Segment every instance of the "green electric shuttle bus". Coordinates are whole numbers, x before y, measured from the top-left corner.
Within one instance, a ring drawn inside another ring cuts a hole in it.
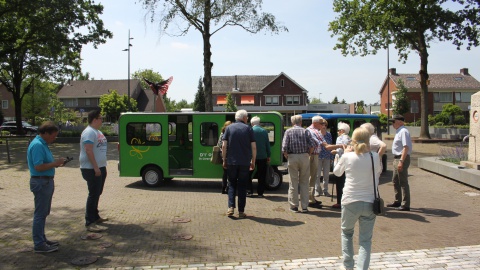
[[[148,186],[158,186],[165,180],[170,180],[174,178],[221,178],[223,174],[222,165],[210,163],[213,148],[217,143],[221,133],[221,129],[226,121],[235,122],[235,113],[188,112],[162,113],[134,113],[128,112],[122,114],[119,119],[119,161],[118,168],[121,177],[142,177],[142,181]],[[267,189],[273,190],[279,188],[282,183],[283,174],[278,168],[283,162],[281,150],[282,139],[284,130],[282,115],[277,112],[253,112],[249,114],[249,119],[254,116],[260,117],[262,127],[268,131],[271,148],[271,160],[270,164],[273,168],[275,173],[272,181],[267,184]]]

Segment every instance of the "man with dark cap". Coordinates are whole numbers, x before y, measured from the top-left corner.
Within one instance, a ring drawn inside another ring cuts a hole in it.
[[[396,133],[392,145],[392,152],[394,156],[393,165],[393,177],[392,181],[394,185],[395,199],[393,203],[386,205],[389,207],[395,207],[396,210],[403,211],[410,211],[410,193],[408,179],[408,170],[410,163],[410,155],[412,151],[412,143],[409,132],[404,125],[404,117],[401,115],[393,115],[389,121],[396,130]]]

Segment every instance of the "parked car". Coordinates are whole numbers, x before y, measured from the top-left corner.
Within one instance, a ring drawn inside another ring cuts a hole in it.
[[[11,133],[9,134],[17,134],[17,129],[16,122],[14,121],[5,121],[0,127],[0,132],[3,131],[7,131]],[[38,133],[38,127],[36,126],[34,126],[24,121],[22,121],[22,124],[25,136],[26,135],[33,135]]]

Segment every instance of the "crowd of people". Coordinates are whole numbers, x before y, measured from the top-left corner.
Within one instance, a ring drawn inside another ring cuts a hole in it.
[[[350,139],[350,126],[346,123],[338,122],[336,143],[332,145],[332,136],[327,130],[328,122],[320,116],[313,116],[311,126],[302,128],[302,117],[294,114],[291,118],[292,127],[286,130],[282,142],[282,153],[287,161],[290,180],[288,190],[288,203],[290,211],[308,213],[308,206],[322,208],[321,202],[314,198],[322,195],[330,196],[328,189],[330,168],[333,162],[333,172],[335,179],[337,202],[331,207],[341,209],[341,239],[344,268],[351,269],[355,266],[353,244],[354,225],[359,222],[359,248],[357,269],[368,269],[370,258],[371,244],[376,216],[373,210],[373,204],[383,166],[381,156],[386,152],[386,144],[375,135],[375,129],[372,124],[366,123],[355,129]],[[248,194],[253,194],[252,173],[256,169],[258,178],[257,197],[264,197],[266,173],[270,160],[271,152],[268,133],[260,124],[261,118],[254,116],[248,125],[248,111],[240,110],[235,113],[235,122],[226,121],[222,128],[218,144],[221,148],[223,166],[222,193],[228,193],[227,217],[233,217],[237,208],[239,218],[246,218],[245,208]],[[54,189],[55,169],[64,166],[66,158],[54,159],[48,145],[55,141],[60,129],[52,122],[44,122],[39,129],[39,133],[29,146],[27,152],[27,160],[30,173],[30,188],[34,196],[34,211],[32,231],[35,252],[52,252],[58,250],[59,242],[47,239],[45,232],[46,219],[50,212]],[[88,125],[82,133],[80,141],[80,172],[87,185],[88,195],[85,209],[85,226],[87,231],[100,232],[108,228],[98,225],[109,220],[99,215],[98,206],[107,175],[107,140],[99,129],[102,125],[102,117],[99,109],[88,113]],[[394,115],[389,121],[397,131],[392,144],[395,200],[386,206],[402,211],[410,211],[410,195],[408,181],[408,171],[412,149],[412,144],[408,130],[404,126],[404,118],[400,115]]]

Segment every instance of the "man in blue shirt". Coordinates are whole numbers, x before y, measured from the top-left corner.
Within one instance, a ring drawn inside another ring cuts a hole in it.
[[[45,228],[46,218],[50,213],[52,199],[54,191],[54,182],[55,168],[63,166],[66,158],[54,159],[48,145],[54,142],[58,134],[59,128],[52,122],[45,122],[38,129],[39,134],[31,142],[27,150],[27,161],[30,173],[30,189],[34,196],[34,202],[35,208],[33,220],[32,232],[35,253],[45,253],[57,251],[59,244],[57,241],[51,241],[46,238],[45,233]]]
[[[245,218],[246,216],[244,210],[246,203],[246,191],[248,180],[250,176],[249,171],[255,169],[256,151],[256,146],[255,139],[252,127],[246,124],[248,121],[248,113],[244,110],[238,110],[235,115],[236,122],[227,127],[223,136],[222,154],[223,160],[223,167],[227,169],[228,175],[228,205],[227,216],[232,217],[234,214],[235,202],[235,195],[238,194],[238,204],[239,218]]]
[[[410,163],[410,157],[412,150],[412,143],[408,129],[404,125],[404,117],[401,115],[394,115],[389,121],[397,131],[392,144],[392,152],[394,156],[393,165],[394,170],[393,173],[393,180],[395,196],[395,202],[386,205],[389,207],[395,207],[396,210],[403,211],[410,211],[410,193],[408,179],[408,170]]]

